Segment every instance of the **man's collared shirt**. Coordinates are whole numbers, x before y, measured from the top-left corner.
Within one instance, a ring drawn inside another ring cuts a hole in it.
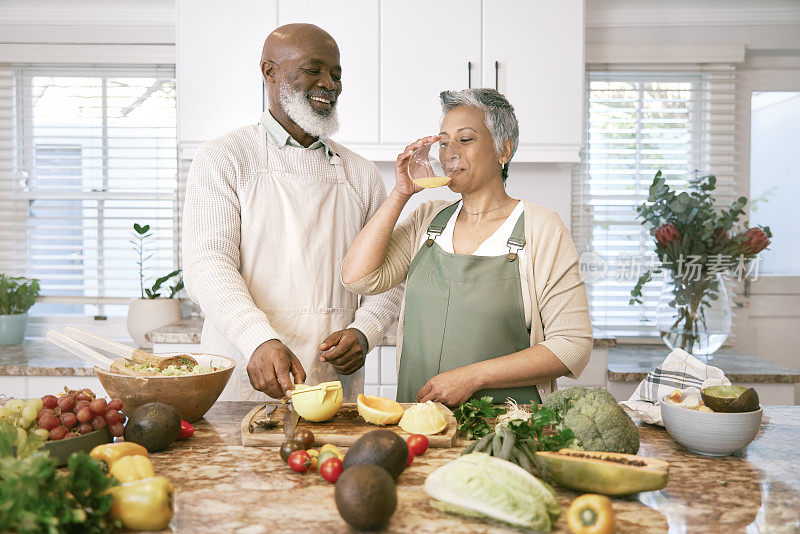
[[[287,145],[294,147],[303,148],[310,150],[315,150],[324,146],[329,156],[335,153],[325,138],[319,138],[307,147],[304,147],[295,140],[286,130],[271,114],[268,110],[262,113],[262,122],[269,135],[278,148],[282,148]]]

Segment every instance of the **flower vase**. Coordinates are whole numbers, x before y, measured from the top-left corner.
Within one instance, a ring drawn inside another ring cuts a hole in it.
[[[661,292],[658,304],[656,322],[661,338],[670,349],[681,348],[706,363],[711,355],[723,345],[731,331],[732,311],[725,280],[719,273],[694,280],[691,276],[675,277],[668,277]]]

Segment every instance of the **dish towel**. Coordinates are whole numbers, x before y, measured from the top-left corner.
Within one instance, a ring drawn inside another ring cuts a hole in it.
[[[667,357],[661,365],[650,371],[628,400],[619,403],[631,409],[647,423],[663,426],[660,404],[663,397],[672,393],[675,389],[679,389],[683,393],[694,393],[700,396],[700,389],[711,386],[731,384],[720,369],[703,363],[684,350],[676,348]]]

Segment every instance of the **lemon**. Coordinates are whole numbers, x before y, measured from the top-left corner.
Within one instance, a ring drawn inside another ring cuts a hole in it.
[[[340,381],[322,383],[316,386],[309,386],[302,384],[296,385],[291,397],[294,410],[303,418],[309,421],[315,422],[319,422],[327,420],[333,417],[337,413],[341,406],[343,401],[343,390]]]
[[[400,420],[403,415],[404,411],[400,404],[392,400],[380,397],[369,395],[359,394],[357,398],[357,405],[358,413],[369,423],[380,425],[396,424]]]
[[[440,433],[446,430],[447,426],[447,420],[445,415],[431,400],[424,403],[420,403],[406,409],[399,423],[400,428],[406,432],[412,434],[416,434],[431,435]]]

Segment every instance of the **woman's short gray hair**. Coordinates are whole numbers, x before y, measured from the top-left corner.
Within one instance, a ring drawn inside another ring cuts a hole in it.
[[[514,108],[504,96],[494,89],[478,88],[470,88],[470,89],[443,91],[440,94],[443,116],[456,107],[465,106],[480,109],[483,113],[487,128],[492,136],[496,152],[500,153],[506,139],[511,139],[513,143],[511,158],[515,154],[519,143],[519,128],[517,119],[514,112]],[[504,182],[508,175],[508,162],[503,167],[502,177]]]

